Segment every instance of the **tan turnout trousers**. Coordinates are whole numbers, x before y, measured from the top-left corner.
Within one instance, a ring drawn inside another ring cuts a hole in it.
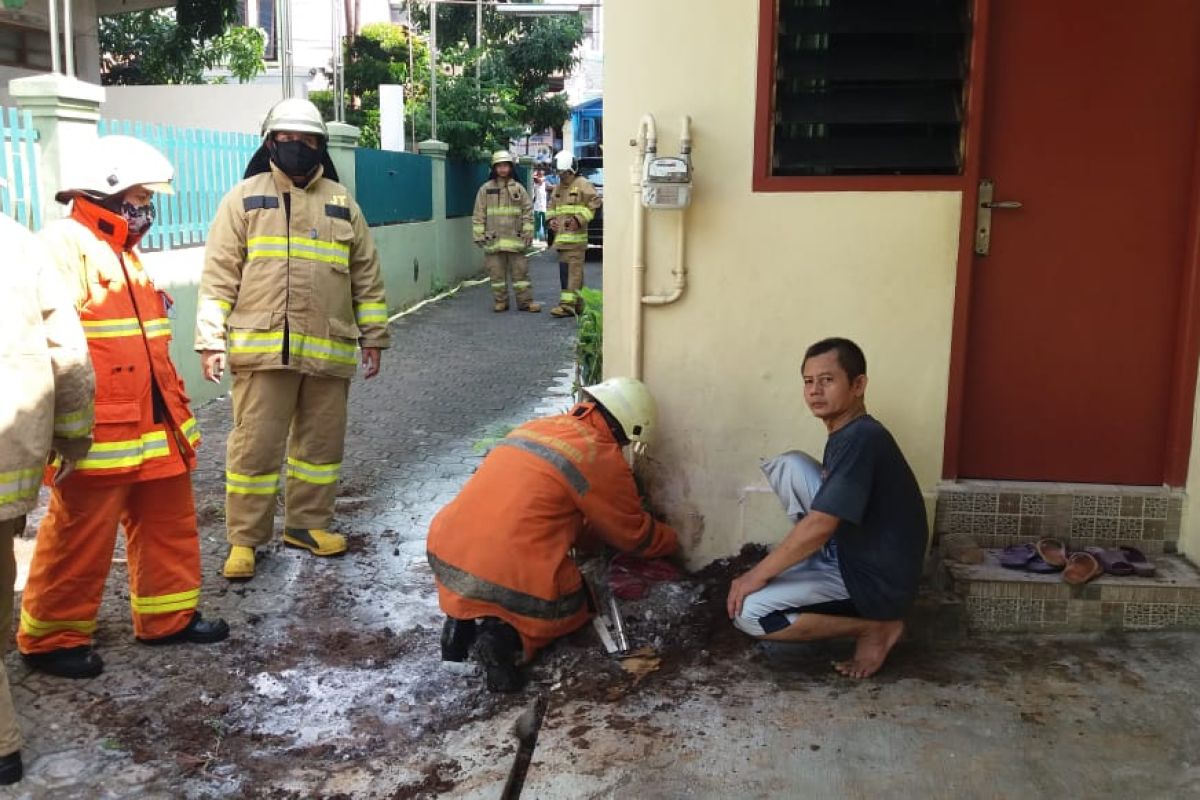
[[[21,749],[22,741],[3,660],[9,645],[14,603],[14,587],[16,576],[16,566],[13,541],[24,529],[26,521],[25,515],[16,518],[0,520],[0,756],[8,755]]]
[[[580,249],[560,251],[559,260],[567,265],[567,285],[560,293],[560,305],[564,307],[574,307],[576,313],[582,313],[583,307],[583,301],[580,292],[584,285],[584,271],[586,250]]]
[[[528,261],[524,253],[499,251],[485,254],[484,260],[489,276],[494,299],[496,303],[508,304],[508,280],[510,277],[517,307],[523,309],[533,301],[531,285],[528,275]]]
[[[232,391],[234,426],[227,443],[227,527],[229,544],[254,547],[268,543],[272,539],[274,513],[282,466],[287,478],[285,492],[285,528],[327,529],[332,519],[344,445],[350,379],[314,376],[291,370],[256,370],[235,373]],[[286,465],[281,465],[286,447]]]

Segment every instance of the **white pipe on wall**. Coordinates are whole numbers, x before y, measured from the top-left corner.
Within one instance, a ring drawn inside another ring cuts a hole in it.
[[[59,34],[57,0],[49,0],[48,5],[48,22],[50,34],[50,43],[51,71],[55,73],[61,73],[59,47]]]
[[[64,74],[74,77],[76,73],[74,58],[74,40],[72,5],[72,0],[65,0],[63,17],[64,23]],[[52,5],[56,0],[51,0]]]
[[[640,301],[646,305],[662,306],[675,302],[681,298],[687,284],[687,271],[685,261],[686,208],[679,209],[676,236],[676,264],[672,271],[674,278],[674,286],[671,293],[643,295]],[[681,157],[690,162],[691,139],[690,130],[691,117],[686,115],[682,119],[680,142]]]
[[[643,331],[642,297],[644,293],[645,273],[645,210],[641,202],[642,176],[645,160],[653,157],[657,149],[657,132],[654,117],[647,113],[641,119],[635,140],[631,143],[637,147],[637,156],[631,168],[634,207],[633,230],[632,285],[633,316],[631,323],[631,378],[640,379],[642,375]]]

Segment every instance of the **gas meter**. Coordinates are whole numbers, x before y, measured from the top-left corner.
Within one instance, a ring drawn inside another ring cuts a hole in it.
[[[689,205],[692,173],[690,160],[686,157],[659,157],[647,159],[644,167],[642,179],[642,203],[646,208],[665,209],[683,209]]]

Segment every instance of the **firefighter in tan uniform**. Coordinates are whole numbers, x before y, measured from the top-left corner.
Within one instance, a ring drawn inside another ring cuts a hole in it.
[[[526,189],[516,177],[513,158],[509,152],[501,150],[493,153],[490,179],[479,188],[474,206],[472,231],[475,244],[483,248],[485,253],[484,263],[489,275],[494,301],[494,312],[508,311],[508,280],[510,275],[518,310],[538,313],[542,306],[533,300],[525,251],[531,245],[533,236],[533,219],[532,202]]]
[[[264,143],[247,168],[246,178],[223,199],[208,238],[199,295],[196,342],[206,379],[219,381],[227,359],[233,374],[234,429],[228,438],[226,471],[227,531],[231,549],[222,573],[229,579],[250,579],[255,573],[255,548],[271,541],[275,502],[286,445],[285,544],[325,557],[346,552],[345,538],[329,530],[342,461],[349,386],[361,352],[364,378],[370,379],[379,372],[381,349],[388,347],[388,312],[377,252],[359,207],[340,183],[326,152],[327,130],[316,107],[306,100],[286,99],[272,107],[263,125]]]
[[[588,241],[588,225],[603,202],[591,182],[578,175],[577,161],[571,153],[564,151],[557,154],[555,161],[556,170],[560,180],[549,199],[547,213],[548,225],[555,234],[553,243],[560,256],[560,261],[566,263],[566,283],[561,292],[559,305],[550,310],[550,315],[557,317],[573,316],[582,312],[582,299],[579,293],[584,281],[584,264]]]
[[[13,540],[25,530],[26,514],[37,505],[38,493],[48,455],[53,451],[66,464],[74,464],[86,455],[92,443],[94,378],[84,333],[67,289],[63,285],[47,252],[29,231],[8,217],[0,214],[0,243],[6,256],[3,269],[6,290],[0,294],[0,384],[16,389],[0,393],[0,657],[7,648],[12,618],[16,572]],[[21,736],[4,665],[0,662],[0,786],[14,783],[22,779]]]

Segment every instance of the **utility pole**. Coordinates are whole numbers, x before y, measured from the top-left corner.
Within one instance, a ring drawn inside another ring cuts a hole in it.
[[[480,95],[481,79],[482,37],[482,25],[483,7],[482,0],[476,0],[476,32],[475,43],[477,54],[475,65],[475,74],[476,94]]]
[[[429,55],[431,75],[430,96],[431,122],[431,139],[437,140],[437,0],[430,0],[430,51]]]

